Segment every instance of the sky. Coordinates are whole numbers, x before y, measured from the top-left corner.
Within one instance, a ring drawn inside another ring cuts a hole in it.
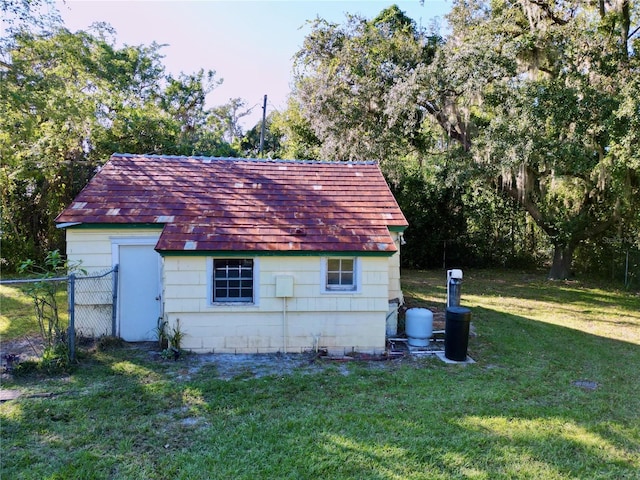
[[[268,97],[267,112],[284,109],[290,89],[294,54],[301,48],[305,37],[310,31],[307,21],[318,17],[338,23],[345,23],[345,13],[358,14],[371,19],[382,10],[394,3],[419,25],[428,26],[435,17],[443,18],[452,6],[448,0],[397,0],[298,1],[288,0],[203,0],[199,1],[167,0],[68,0],[57,4],[66,27],[72,31],[84,30],[96,22],[106,22],[116,29],[116,41],[118,45],[149,45],[153,42],[163,44],[164,63],[168,71],[176,76],[179,72],[192,73],[202,69],[216,71],[216,79],[223,79],[223,83],[210,94],[207,100],[210,106],[226,104],[230,98],[242,98],[248,108],[253,107],[252,113],[242,122],[245,129],[250,128],[261,118],[264,94]]]

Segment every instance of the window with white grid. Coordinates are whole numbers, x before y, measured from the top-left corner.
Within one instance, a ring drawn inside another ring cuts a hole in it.
[[[254,301],[254,263],[252,259],[213,259],[213,302],[233,302],[250,303]]]
[[[324,289],[329,292],[353,292],[358,290],[358,267],[356,258],[330,258],[325,259],[324,269],[325,273],[324,278],[325,282]]]

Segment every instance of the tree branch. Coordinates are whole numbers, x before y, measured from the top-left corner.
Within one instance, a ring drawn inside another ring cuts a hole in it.
[[[562,26],[568,24],[569,21],[559,17],[553,12],[549,4],[542,0],[529,0],[530,2],[539,7],[545,12],[552,21],[558,25]]]
[[[471,147],[471,143],[465,132],[458,130],[455,126],[451,124],[443,110],[436,107],[434,103],[430,101],[427,101],[420,105],[425,108],[429,114],[431,114],[445,131],[448,137],[460,143],[465,151],[468,152]]]
[[[506,187],[502,186],[502,191],[524,208],[526,212],[530,215],[537,225],[551,238],[557,237],[559,232],[552,224],[545,220],[544,216],[535,203],[526,195],[521,195],[517,188],[511,187]]]

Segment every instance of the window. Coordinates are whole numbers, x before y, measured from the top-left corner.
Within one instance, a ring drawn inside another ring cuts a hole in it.
[[[254,262],[250,259],[213,259],[213,302],[235,302],[252,303],[254,300]]]
[[[327,258],[325,266],[326,273],[325,278],[325,291],[334,291],[353,292],[358,290],[358,284],[357,259],[353,258]]]

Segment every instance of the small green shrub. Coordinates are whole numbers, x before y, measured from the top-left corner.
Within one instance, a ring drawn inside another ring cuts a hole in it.
[[[182,353],[182,351],[173,347],[171,347],[163,350],[162,350],[160,354],[163,359],[168,360],[172,360],[176,361],[181,357]]]
[[[41,358],[35,360],[31,359],[17,362],[12,366],[11,373],[17,377],[23,377],[35,374],[41,374],[52,375],[71,372],[72,366],[69,360],[68,346],[64,343],[59,343],[51,347],[47,346],[44,350]]]
[[[183,352],[182,351],[181,345],[185,335],[180,326],[179,319],[177,319],[176,324],[173,326],[167,329],[167,322],[161,322],[163,335],[166,340],[168,345],[164,345],[160,343],[162,349],[161,353],[161,357],[168,360],[178,360],[181,356]]]
[[[160,316],[158,319],[157,325],[155,330],[158,343],[158,347],[162,350],[168,348],[168,344],[169,342],[167,334],[167,321],[162,319]]]
[[[48,373],[58,373],[66,371],[70,367],[69,354],[69,350],[66,342],[60,342],[51,347],[46,347],[43,353],[43,355],[40,361],[41,365],[41,370]]]
[[[11,371],[13,376],[20,377],[28,376],[32,374],[40,372],[41,368],[41,361],[37,360],[25,360],[14,365]]]
[[[167,338],[169,343],[169,346],[177,350],[181,350],[181,345],[185,335],[183,331],[181,330],[180,325],[180,321],[181,320],[177,319],[176,324],[170,328],[167,334]]]

